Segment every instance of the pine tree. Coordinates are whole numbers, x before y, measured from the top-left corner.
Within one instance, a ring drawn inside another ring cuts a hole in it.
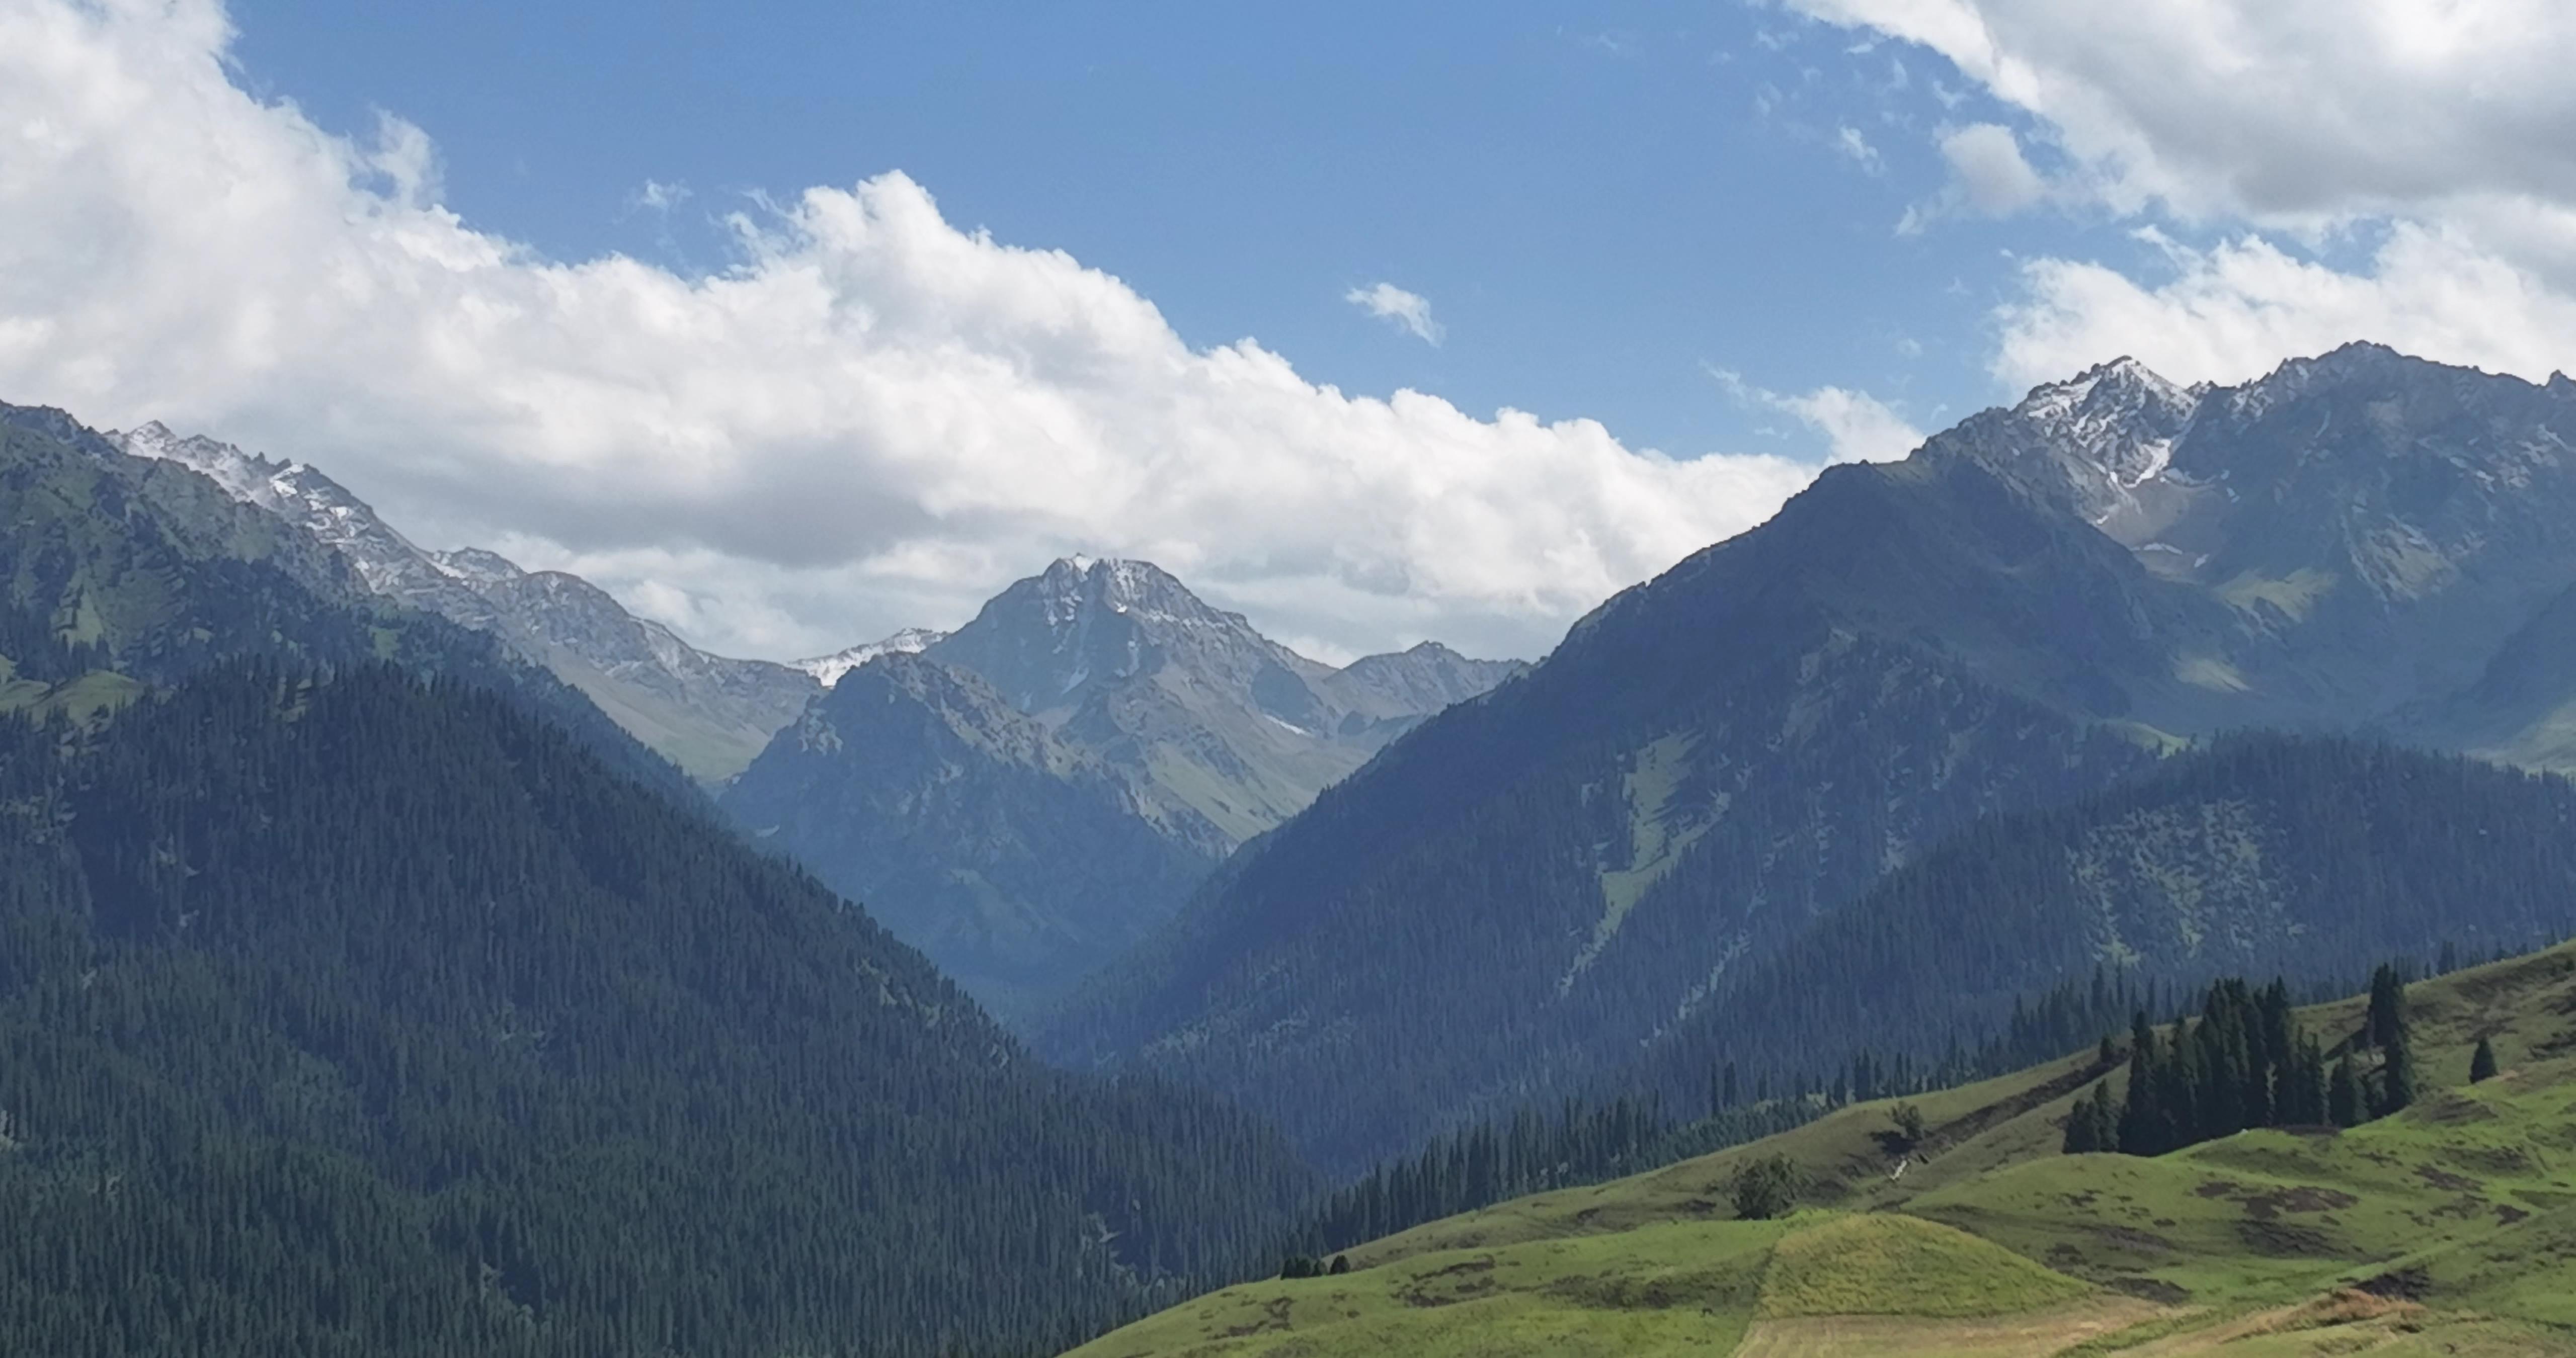
[[[2401,1022],[2393,1039],[2386,1044],[2384,1063],[2379,1082],[2375,1113],[2382,1117],[2393,1115],[2411,1105],[2416,1096],[2416,1080],[2411,1049],[2411,1036]]]
[[[2364,1034],[2364,1046],[2384,1047],[2394,1041],[2405,1024],[2403,982],[2394,965],[2382,964],[2375,970],[2372,978]]]
[[[2158,1084],[2158,1040],[2144,1010],[2134,1015],[2128,1093],[2117,1131],[2117,1149],[2126,1155],[2151,1156],[2162,1150],[2158,1134],[2163,1118],[2155,1097]]]
[[[2481,1036],[2472,1057],[2469,1078],[2472,1083],[2480,1083],[2495,1076],[2498,1070],[2497,1061],[2489,1037]]]
[[[2361,1098],[2359,1083],[2354,1071],[2351,1056],[2345,1055],[2335,1065],[2328,1093],[2328,1116],[2333,1125],[2344,1128],[2356,1127],[2362,1121]]]
[[[2062,1152],[2071,1155],[2097,1153],[2104,1149],[2098,1138],[2098,1131],[2093,1114],[2093,1102],[2090,1096],[2076,1100],[2065,1121]]]
[[[2292,1080],[2284,1097],[2293,1105],[2284,1111],[2283,1125],[2311,1126],[2327,1123],[2330,1117],[2327,1064],[2316,1038],[2308,1037],[2299,1044]]]

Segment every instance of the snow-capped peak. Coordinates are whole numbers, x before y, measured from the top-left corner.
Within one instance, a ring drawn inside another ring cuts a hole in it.
[[[157,420],[125,433],[110,432],[106,437],[128,455],[168,461],[205,474],[234,499],[276,510],[293,497],[290,489],[279,484],[280,479],[304,468],[246,453],[237,447],[202,436],[179,436]]]
[[[426,555],[432,565],[447,576],[477,588],[525,576],[527,572],[515,563],[491,551],[470,547],[453,551],[431,552]]]
[[[947,632],[920,628],[906,628],[878,641],[851,647],[831,655],[792,662],[791,667],[811,675],[827,688],[833,686],[843,675],[877,657],[889,654],[916,654],[947,638]]]
[[[2129,490],[2162,473],[2199,400],[2195,392],[2161,377],[2134,358],[2123,357],[2085,371],[2069,381],[2036,387],[2013,412],[2038,429],[2060,457],[2095,469],[2115,487]]]

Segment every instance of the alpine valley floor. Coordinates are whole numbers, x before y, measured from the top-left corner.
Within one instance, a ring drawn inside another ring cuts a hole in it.
[[[1877,1354],[2006,1355],[2541,1355],[2576,1354],[2576,945],[2562,947],[2414,985],[2408,997],[2426,1093],[2405,1112],[2340,1133],[2255,1130],[2156,1158],[2060,1154],[2063,1116],[2103,1078],[2122,1093],[2126,1067],[2101,1068],[2092,1053],[1916,1100],[1930,1127],[1919,1146],[1900,1151],[1885,1102],[1853,1105],[1789,1133],[1601,1186],[1540,1194],[1407,1231],[1349,1252],[1347,1275],[1242,1284],[1163,1312],[1073,1351],[1080,1358],[1200,1358],[1206,1356],[1721,1354],[1766,1358]],[[1728,1184],[1740,1165],[1780,1153],[1808,1175],[1807,1207],[1780,1221],[1733,1220]],[[2359,1027],[2360,1000],[2302,1010],[2301,1021],[2331,1044]],[[2465,1077],[2479,1036],[2491,1038],[2502,1073],[2474,1086]]]

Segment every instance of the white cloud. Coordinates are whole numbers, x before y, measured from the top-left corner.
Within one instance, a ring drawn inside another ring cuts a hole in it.
[[[2025,296],[2005,307],[1996,370],[2010,387],[2057,379],[2103,357],[2131,353],[2159,373],[2179,381],[2241,382],[2269,370],[2285,357],[2319,353],[2356,338],[2385,339],[2413,352],[2539,380],[2559,367],[2576,367],[2576,300],[2458,237],[2421,226],[2398,226],[2363,272],[2343,272],[2297,257],[2251,234],[2207,249],[2186,249],[2149,230],[2141,235],[2164,249],[2173,277],[2145,285],[2102,265],[2046,258],[2024,266]]]
[[[1940,136],[1938,146],[1969,206],[1984,214],[2001,216],[2018,211],[2044,198],[2047,186],[2024,158],[2012,130],[1996,124],[1979,123],[1949,131]]]
[[[259,103],[227,79],[228,20],[213,0],[0,0],[0,397],[61,405],[103,425],[158,418],[322,466],[433,546],[484,541],[538,565],[575,568],[706,644],[741,654],[817,653],[909,623],[954,624],[1004,581],[1076,547],[1153,557],[1278,633],[1358,652],[1434,635],[1483,652],[1539,652],[1599,598],[1767,515],[1811,473],[1795,460],[1755,456],[1679,460],[1624,447],[1597,423],[1506,412],[1481,420],[1420,392],[1368,399],[1316,386],[1253,341],[1193,351],[1134,290],[1060,252],[1013,247],[947,223],[925,189],[899,174],[804,193],[734,219],[740,259],[712,277],[687,277],[626,257],[557,262],[470,226],[439,204],[429,139],[395,121],[363,145],[322,132],[290,105]]]
[[[1735,371],[1712,368],[1709,373],[1740,403],[1789,413],[1825,439],[1831,462],[1885,462],[1902,460],[1924,442],[1925,434],[1879,400],[1863,392],[1835,386],[1820,387],[1803,394],[1783,394],[1752,384]]]
[[[2047,198],[2050,186],[2027,161],[2012,130],[1991,122],[1940,130],[1935,142],[1949,170],[1949,179],[1934,199],[1908,207],[1897,227],[1899,235],[1916,235],[1938,220],[1971,214],[1988,217],[2008,216]]]
[[[2043,184],[2000,124],[1981,146],[1947,133],[1941,145],[1967,201],[1999,212],[2046,197],[2086,198],[2119,218],[2167,218],[2204,243],[2185,246],[2154,232],[2149,280],[2095,262],[2043,258],[2022,265],[2023,295],[2002,308],[1996,375],[2016,386],[2130,352],[2175,377],[2235,381],[2259,374],[2287,356],[2368,338],[2436,358],[2541,376],[2576,360],[2576,118],[2576,8],[2557,0],[2129,0],[2113,7],[2048,0],[1785,0],[1812,17],[1909,41],[1941,54],[1992,98],[2022,113],[2068,168]],[[2336,268],[2285,247],[2291,240],[2334,256],[2371,242],[2365,261]],[[1906,225],[1918,228],[1944,205],[1909,212]]]
[[[1344,300],[1360,307],[1376,317],[1390,321],[1432,346],[1438,347],[1445,339],[1445,328],[1432,318],[1429,301],[1422,296],[1381,281],[1364,288],[1353,288],[1344,294]]]
[[[1911,41],[1940,53],[1994,97],[2044,122],[2071,156],[2092,168],[2098,193],[2124,207],[2159,199],[2184,217],[2243,215],[2268,221],[2392,213],[2440,201],[2497,196],[2563,201],[2576,192],[2576,83],[2564,78],[2576,55],[2576,9],[2557,0],[2130,0],[2114,5],[2042,0],[1786,0],[1812,17]]]
[[[1883,161],[1881,155],[1860,130],[1844,124],[1839,130],[1834,144],[1838,152],[1855,163],[1868,174],[1877,175],[1883,171]]]
[[[629,197],[630,207],[656,212],[668,212],[693,196],[691,190],[684,184],[663,182],[649,178]]]

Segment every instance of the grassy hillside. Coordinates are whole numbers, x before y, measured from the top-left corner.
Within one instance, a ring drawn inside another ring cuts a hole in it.
[[[1915,1148],[1898,1143],[1885,1103],[1856,1105],[1786,1134],[1599,1187],[1546,1193],[1414,1229],[1350,1252],[1347,1275],[1241,1285],[1151,1318],[1075,1352],[1086,1358],[1166,1358],[1177,1355],[1453,1353],[2018,1354],[2576,1354],[2576,945],[2422,982],[2408,996],[2427,1093],[2407,1112],[2339,1134],[2254,1131],[2155,1159],[2059,1154],[2063,1114],[2101,1078],[2121,1093],[2126,1069],[2085,1055],[1918,1100],[1930,1130]],[[1782,1223],[1733,1221],[1729,1183],[1744,1163],[1786,1154],[1808,1175],[1807,1209]],[[2359,1027],[2359,1000],[2305,1009],[2300,1020],[2331,1045]],[[2503,1073],[2468,1085],[2469,1055],[2480,1035],[2492,1039]]]

